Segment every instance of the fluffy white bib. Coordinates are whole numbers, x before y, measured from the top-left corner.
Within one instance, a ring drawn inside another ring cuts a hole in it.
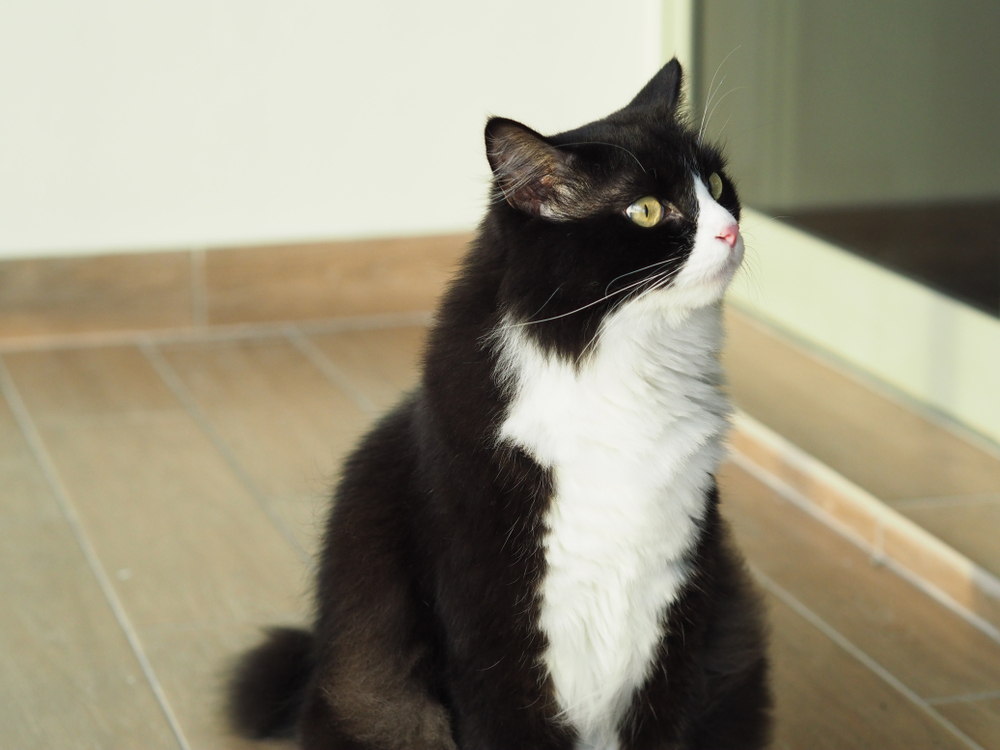
[[[543,661],[554,683],[561,714],[580,734],[579,748],[617,748],[617,729],[634,691],[644,682],[664,632],[664,615],[689,574],[684,558],[696,541],[711,478],[721,460],[729,406],[721,391],[718,352],[722,336],[719,306],[704,307],[677,321],[663,314],[664,292],[655,292],[630,303],[606,320],[597,350],[577,368],[560,357],[546,356],[519,326],[509,326],[501,335],[501,365],[514,395],[499,436],[521,447],[554,475],[554,495],[545,522],[546,573],[541,585],[541,627],[549,640]]]

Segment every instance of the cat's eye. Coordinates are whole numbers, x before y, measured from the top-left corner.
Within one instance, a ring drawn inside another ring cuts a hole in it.
[[[659,199],[652,196],[646,196],[638,200],[629,206],[626,210],[626,214],[633,222],[642,227],[650,228],[657,225],[661,220],[663,216],[663,207]]]
[[[708,184],[711,195],[713,199],[717,200],[721,197],[723,190],[723,183],[721,178],[717,172],[713,172],[708,179]]]

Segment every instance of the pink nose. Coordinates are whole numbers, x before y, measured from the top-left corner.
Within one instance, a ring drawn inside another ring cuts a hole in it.
[[[724,241],[731,249],[734,248],[739,236],[739,228],[736,223],[732,223],[721,230],[715,237]]]

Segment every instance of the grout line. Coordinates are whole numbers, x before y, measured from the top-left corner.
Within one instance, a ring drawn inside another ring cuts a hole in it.
[[[286,331],[286,336],[289,342],[334,385],[346,393],[364,413],[371,415],[376,415],[380,412],[367,396],[355,387],[353,383],[335,364],[328,355],[324,352],[295,325],[289,325]]]
[[[926,699],[927,703],[931,705],[945,705],[957,703],[965,703],[986,700],[1000,699],[1000,690],[992,691],[951,696],[944,696]]]
[[[24,437],[50,488],[83,554],[85,559],[118,623],[181,749],[190,750],[190,745],[146,654],[140,638],[95,550],[88,537],[70,496],[26,406],[4,362],[0,357],[0,392],[6,400]]]
[[[434,313],[427,311],[412,311],[400,313],[384,313],[375,315],[355,316],[348,316],[325,319],[306,319],[298,321],[290,321],[291,325],[296,326],[308,334],[354,330],[373,330],[389,328],[412,326],[428,326],[432,324],[434,319]],[[351,323],[353,321],[355,325],[343,325],[343,322]]]
[[[963,732],[899,679],[838,631],[793,595],[756,567],[751,566],[752,572],[764,587],[858,661],[961,741],[972,750],[984,750],[984,748]]]
[[[279,532],[291,545],[302,561],[311,567],[313,562],[282,517],[275,512],[268,499],[245,469],[239,459],[222,436],[218,432],[174,369],[152,342],[140,343],[139,348],[164,382],[170,389],[202,431],[210,440],[242,484]]]
[[[870,543],[853,529],[817,505],[793,487],[764,469],[739,451],[730,447],[730,461],[770,488],[783,498],[808,514],[853,544],[871,557],[874,562],[885,567],[945,607],[1000,645],[1000,630],[986,619],[964,607],[943,591],[911,571]]]
[[[46,351],[114,346],[139,346],[143,343],[150,342],[158,345],[277,338],[284,336],[289,325],[298,325],[305,333],[314,334],[374,330],[417,325],[426,326],[432,321],[432,314],[426,311],[349,316],[301,321],[281,321],[277,322],[221,324],[197,328],[189,327],[146,330],[101,331],[72,334],[57,334],[8,339],[0,339],[0,354],[27,351]]]
[[[978,494],[912,498],[888,501],[887,504],[898,510],[910,508],[936,508],[959,507],[970,505],[979,505],[1000,504],[1000,493],[982,493]]]
[[[190,250],[192,293],[192,321],[195,328],[205,328],[208,324],[208,301],[206,267],[206,256],[204,247]]]

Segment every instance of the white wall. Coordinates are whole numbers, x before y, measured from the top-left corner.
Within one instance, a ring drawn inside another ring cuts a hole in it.
[[[506,0],[502,3],[447,0],[346,2],[337,0],[0,0],[0,257],[12,257],[445,232],[472,229],[485,205],[488,173],[481,139],[486,116],[493,113],[520,119],[545,133],[576,126],[624,105],[672,50],[662,50],[664,11],[676,3],[663,0]]]

